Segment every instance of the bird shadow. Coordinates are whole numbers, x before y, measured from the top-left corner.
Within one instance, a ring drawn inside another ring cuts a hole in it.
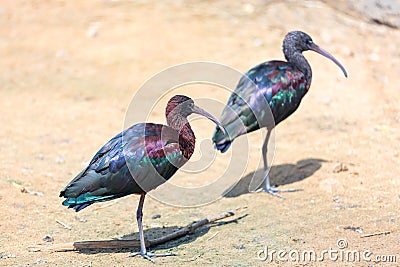
[[[211,228],[233,223],[239,223],[237,222],[249,214],[245,214],[241,216],[231,220],[226,221],[212,222],[201,227],[181,237],[169,240],[165,243],[153,246],[151,246],[151,250],[159,250],[175,248],[183,244],[187,244],[193,242],[197,239],[207,234]],[[186,226],[171,226],[169,227],[157,227],[145,230],[144,229],[144,233],[146,240],[153,240],[161,237],[167,235],[174,233]],[[140,248],[110,248],[88,249],[84,248],[78,250],[79,253],[88,254],[115,253],[123,253],[140,251]],[[126,234],[118,239],[125,240],[139,240],[139,233],[133,233],[131,234]]]
[[[279,186],[289,184],[306,179],[312,175],[322,167],[321,162],[327,162],[327,160],[321,159],[310,158],[306,159],[300,160],[295,164],[283,164],[271,167],[269,174],[271,186]],[[251,184],[254,177],[263,177],[264,173],[263,169],[260,169],[250,173],[242,178],[230,189],[225,192],[224,197],[237,197],[243,194],[249,193],[249,188],[252,188]],[[260,184],[257,189],[261,187],[264,184]]]

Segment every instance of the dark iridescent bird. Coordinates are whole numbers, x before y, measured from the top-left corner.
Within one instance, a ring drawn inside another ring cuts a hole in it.
[[[262,148],[265,176],[265,182],[262,189],[267,192],[279,197],[283,197],[276,192],[292,192],[299,189],[291,189],[281,190],[271,187],[268,174],[267,155],[267,146],[271,131],[274,127],[293,113],[298,107],[302,99],[309,89],[311,84],[312,76],[311,67],[301,52],[310,50],[318,53],[328,58],[338,65],[347,78],[347,73],[343,66],[330,54],[315,44],[309,35],[300,31],[294,31],[287,34],[283,42],[283,52],[287,62],[275,60],[263,63],[249,70],[240,80],[222,113],[220,121],[227,133],[226,134],[217,128],[212,139],[215,144],[217,149],[224,153],[230,146],[232,141],[239,136],[259,129],[265,126],[268,131]],[[268,106],[272,114],[275,123],[267,122],[267,116],[271,113],[267,112]]]
[[[60,193],[60,197],[66,198],[62,204],[79,211],[94,203],[106,201],[126,196],[132,194],[139,194],[140,198],[137,210],[137,218],[141,247],[140,252],[131,255],[141,255],[152,262],[151,257],[162,256],[169,256],[174,254],[155,254],[146,250],[142,223],[142,209],[146,193],[165,182],[182,166],[189,160],[195,150],[195,136],[188,121],[187,117],[193,113],[199,114],[220,125],[214,117],[204,110],[196,106],[193,100],[186,96],[176,95],[169,100],[165,112],[168,126],[160,124],[146,123],[141,123],[134,125],[115,136],[97,152],[87,167],[70,182]]]

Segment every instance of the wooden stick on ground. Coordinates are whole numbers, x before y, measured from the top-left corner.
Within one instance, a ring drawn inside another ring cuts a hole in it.
[[[383,231],[385,232],[380,232],[369,234],[367,234],[360,237],[362,238],[370,237],[374,236],[381,235],[386,235],[392,233],[389,231]]]
[[[71,243],[44,245],[29,248],[30,251],[72,251],[76,250],[97,249],[111,249],[134,248],[140,248],[140,240],[100,240],[98,241],[83,241]],[[156,246],[167,242],[184,236],[193,232],[197,229],[203,226],[217,221],[225,218],[233,216],[238,212],[247,208],[245,207],[241,207],[233,210],[222,212],[213,216],[192,223],[174,232],[158,238],[150,240],[146,240],[146,247]]]

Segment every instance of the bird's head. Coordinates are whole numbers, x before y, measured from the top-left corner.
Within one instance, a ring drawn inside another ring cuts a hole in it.
[[[311,45],[313,44],[313,41],[311,37],[307,34],[301,31],[290,31],[285,37],[283,43],[283,47],[292,47],[296,50],[301,52],[306,51],[311,49]]]
[[[307,34],[301,31],[292,31],[287,34],[283,42],[283,48],[285,55],[291,50],[296,51],[301,53],[301,52],[310,50],[318,53],[328,58],[334,62],[343,72],[346,78],[347,77],[347,73],[345,69],[338,60],[337,60],[329,53],[314,43],[311,37]]]
[[[185,118],[194,113],[201,115],[207,118],[212,121],[225,133],[225,130],[218,120],[213,116],[209,113],[203,109],[195,105],[194,101],[191,98],[184,95],[174,95],[168,102],[166,108],[166,117],[168,122],[172,122],[176,118],[183,117]]]
[[[186,117],[193,113],[192,109],[195,105],[194,106],[194,101],[190,98],[184,95],[174,95],[168,102],[166,108],[166,117],[179,115],[185,117]]]

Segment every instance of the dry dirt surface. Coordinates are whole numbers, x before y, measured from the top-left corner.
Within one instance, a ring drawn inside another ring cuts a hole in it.
[[[313,82],[299,109],[276,129],[276,149],[271,175],[272,182],[283,188],[300,187],[305,191],[285,194],[285,201],[263,193],[246,193],[246,180],[256,169],[249,168],[232,192],[212,204],[194,208],[171,207],[151,198],[146,199],[144,210],[145,235],[155,238],[194,221],[229,209],[246,206],[246,211],[224,221],[239,218],[232,222],[203,227],[193,234],[157,247],[157,252],[174,252],[179,256],[156,259],[158,264],[165,266],[397,266],[400,262],[400,179],[400,88],[400,32],[393,28],[371,23],[358,14],[334,8],[336,1],[117,1],[26,1],[4,0],[0,2],[1,103],[0,108],[0,266],[152,266],[141,257],[131,258],[129,249],[67,252],[32,251],[32,247],[42,244],[57,244],[85,240],[97,240],[137,236],[135,213],[138,197],[130,196],[112,202],[96,204],[77,214],[62,205],[58,193],[84,166],[104,143],[122,129],[126,111],[132,97],[141,85],[154,74],[173,65],[193,61],[218,62],[242,71],[269,59],[283,59],[281,45],[284,35],[291,30],[301,30],[310,34],[316,43],[336,56],[350,73],[347,80],[333,63],[315,53],[305,53],[313,69]],[[320,258],[324,250],[372,252],[358,262],[346,262],[345,258],[326,255],[323,261],[289,261],[289,251],[305,252],[313,250]],[[181,92],[194,97],[211,96],[225,103],[229,94],[214,92],[215,88],[198,86],[192,90],[181,88]],[[265,249],[287,252],[280,261],[275,253],[274,262],[260,260],[258,251]],[[223,156],[217,153],[216,167],[197,175],[197,181],[209,181],[216,173]],[[211,137],[213,126],[209,123],[194,129],[200,140]],[[259,153],[263,141],[250,134],[251,146]],[[165,123],[162,109],[151,120]],[[348,246],[339,250],[338,244]]]

